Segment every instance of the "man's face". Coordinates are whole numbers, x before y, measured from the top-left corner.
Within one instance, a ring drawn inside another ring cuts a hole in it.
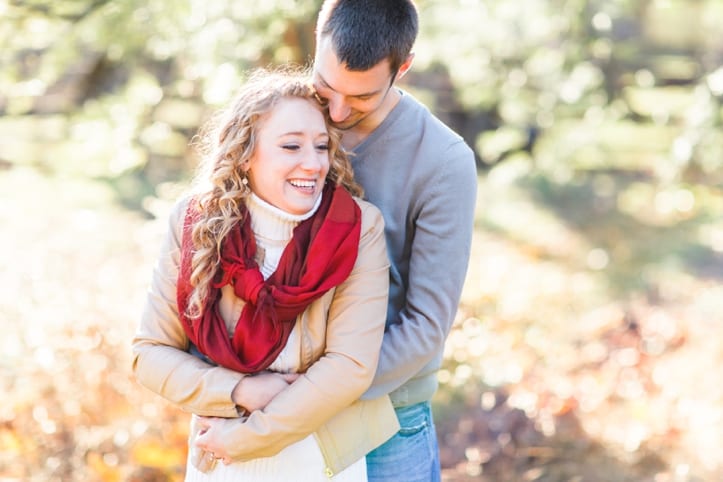
[[[318,40],[314,65],[313,81],[318,94],[328,102],[331,119],[336,127],[345,130],[368,127],[373,128],[381,122],[388,112],[385,108],[385,101],[390,101],[388,94],[392,85],[392,77],[388,60],[384,60],[367,71],[349,71],[344,64],[340,63],[332,46],[331,39],[327,36]]]

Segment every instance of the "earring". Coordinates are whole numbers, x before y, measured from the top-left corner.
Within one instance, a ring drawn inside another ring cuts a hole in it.
[[[250,194],[251,191],[249,185],[249,181],[247,176],[243,176],[241,180],[243,191],[242,195],[246,195]]]

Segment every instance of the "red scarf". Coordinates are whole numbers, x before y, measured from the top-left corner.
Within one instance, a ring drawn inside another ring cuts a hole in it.
[[[181,264],[177,286],[177,302],[182,325],[190,340],[202,353],[220,365],[244,373],[252,373],[265,369],[274,361],[285,345],[299,315],[309,304],[346,279],[351,272],[357,258],[361,227],[361,213],[357,204],[343,187],[326,184],[319,208],[314,215],[297,225],[290,241],[283,252],[276,270],[265,282],[254,257],[256,246],[249,215],[243,204],[244,220],[230,232],[222,244],[221,269],[209,293],[201,319],[191,320],[185,314],[191,289],[190,278],[193,247],[191,232],[198,215],[193,202],[189,206],[185,219],[182,243]],[[228,333],[225,323],[219,313],[220,288],[227,284],[232,285],[236,296],[246,301],[232,337]]]

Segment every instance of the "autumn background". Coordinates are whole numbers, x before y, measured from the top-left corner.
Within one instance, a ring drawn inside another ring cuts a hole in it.
[[[458,317],[448,342],[440,390],[434,399],[445,481],[686,482],[723,480],[723,283],[723,28],[723,3],[718,0],[419,0],[421,27],[414,67],[402,84],[468,140],[478,156],[479,190],[473,254]],[[313,23],[320,0],[215,1],[191,0],[0,0],[0,338],[0,481],[182,481],[188,417],[139,386],[130,377],[130,341],[140,313],[169,206],[188,181],[197,159],[188,142],[209,113],[228,99],[251,66],[308,61],[313,51]]]

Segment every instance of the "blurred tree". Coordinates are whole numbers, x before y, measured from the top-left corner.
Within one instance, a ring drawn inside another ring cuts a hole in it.
[[[209,109],[227,102],[250,67],[285,62],[308,63],[313,45],[313,19],[320,2],[314,0],[257,2],[249,0],[234,2],[207,2],[196,0],[173,2],[163,0],[116,2],[85,0],[35,1],[13,1],[4,6],[5,21],[0,28],[0,43],[6,46],[0,54],[0,112],[8,116],[0,127],[17,134],[10,143],[0,149],[0,157],[13,162],[36,164],[52,171],[106,178],[117,190],[122,202],[138,208],[144,196],[153,194],[156,183],[184,178],[193,159],[187,143]]]
[[[15,88],[2,90],[4,111],[11,114],[34,112],[36,105],[51,102],[46,98],[66,88],[60,105],[41,107],[41,111],[67,111],[88,99],[127,85],[135,70],[150,70],[163,87],[178,87],[178,83],[190,82],[213,101],[222,102],[227,84],[239,78],[243,70],[252,66],[289,61],[301,63],[308,61],[313,45],[313,27],[311,20],[320,2],[314,0],[253,2],[249,1],[208,3],[197,0],[174,2],[163,0],[116,2],[85,0],[35,1],[14,1],[5,6],[5,21],[0,32],[0,41],[5,46],[0,57],[3,67],[0,85]],[[188,95],[193,89],[181,87]],[[222,91],[208,92],[214,88]]]
[[[675,136],[670,130],[680,118],[688,117],[690,108],[698,112],[693,117],[710,119],[695,128],[695,140],[679,140],[677,152],[690,152],[704,164],[708,173],[713,170],[709,152],[719,152],[719,147],[712,147],[708,127],[721,124],[711,112],[717,112],[721,74],[716,74],[723,52],[720,47],[722,38],[715,19],[723,19],[723,5],[714,0],[691,2],[672,0],[666,2],[619,0],[525,0],[517,2],[466,0],[453,1],[421,0],[422,30],[416,50],[416,66],[425,74],[447,76],[458,105],[457,127],[476,148],[481,161],[490,166],[518,152],[527,152],[526,159],[535,159],[535,169],[555,169],[559,178],[569,178],[569,171],[592,165],[622,164],[626,169],[635,166],[647,169],[651,161],[629,151],[630,144],[596,135],[616,128],[619,122],[628,120],[639,124],[646,137],[652,139],[661,158],[670,157]],[[569,137],[573,126],[594,131],[584,135],[584,147]],[[657,173],[665,178],[683,173],[685,162],[677,162],[674,172]],[[717,94],[705,96],[702,91],[693,99],[693,90],[710,91],[712,82],[717,86]],[[429,89],[430,104],[436,107],[437,90]],[[545,141],[533,155],[529,155],[539,139]],[[683,85],[684,89],[671,89],[670,85]]]
[[[481,166],[490,167],[511,157],[560,180],[590,169],[652,169],[660,179],[710,175],[719,169],[723,146],[714,134],[720,123],[722,37],[715,21],[723,17],[723,5],[716,1],[548,0],[503,1],[499,0],[419,0],[421,23],[414,70],[405,84],[474,146]],[[7,117],[0,125],[13,140],[0,147],[0,158],[13,162],[32,163],[57,171],[104,177],[115,183],[123,198],[136,205],[162,181],[182,179],[194,160],[187,143],[210,109],[227,101],[249,67],[286,62],[307,63],[312,57],[314,20],[322,0],[292,0],[216,2],[159,0],[116,2],[97,0],[12,0],[0,5],[3,16],[0,32],[0,112]],[[629,142],[617,134],[632,126],[641,134]]]

